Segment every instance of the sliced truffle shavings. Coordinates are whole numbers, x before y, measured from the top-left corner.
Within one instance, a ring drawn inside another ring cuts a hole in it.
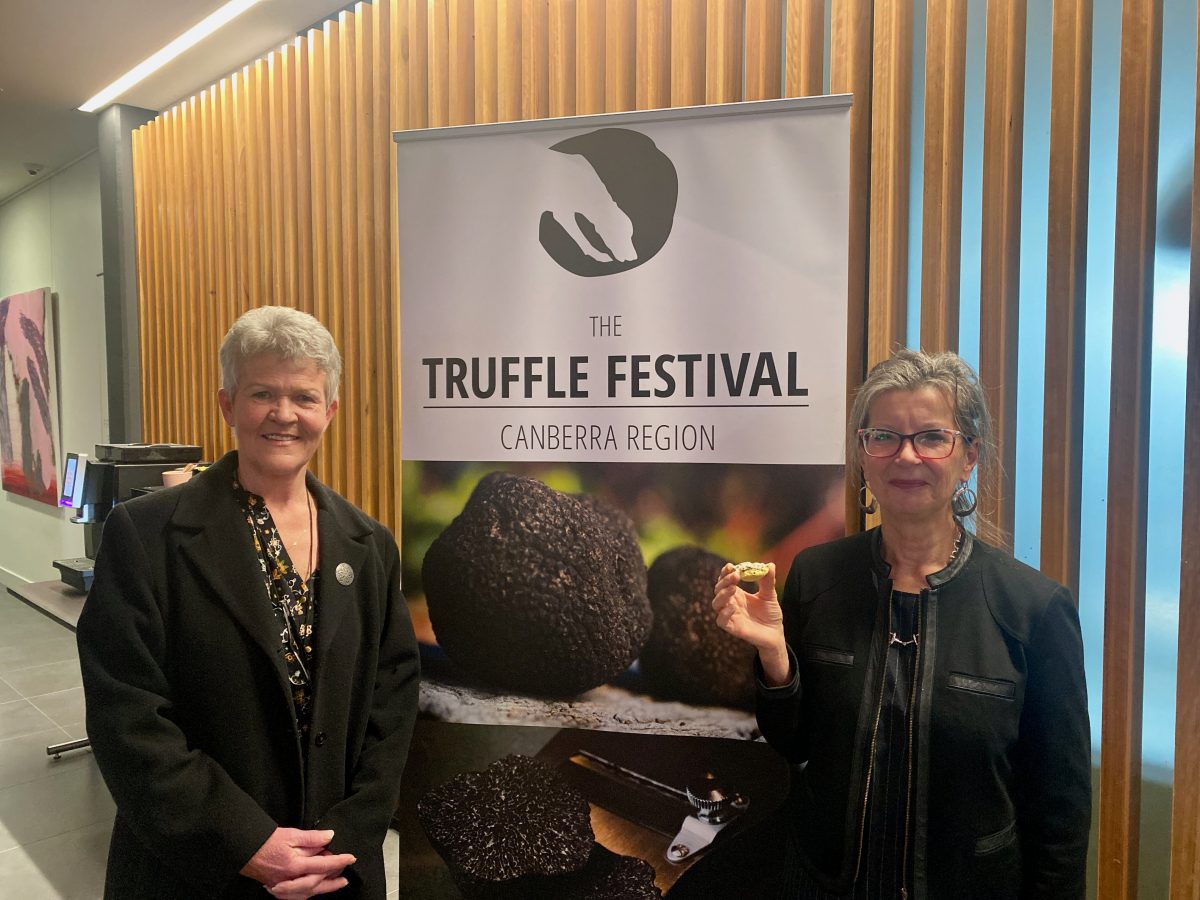
[[[754,700],[753,647],[727,633],[718,626],[712,607],[714,585],[725,563],[724,559],[700,547],[686,546],[670,550],[657,558],[648,573],[648,594],[653,611],[653,628],[639,659],[640,669],[649,690],[658,696],[697,704],[752,708]],[[754,586],[743,583],[742,587],[750,591]]]
[[[639,858],[616,854],[596,843],[585,867],[578,872],[554,876],[527,876],[508,882],[499,883],[482,881],[461,873],[454,873],[456,884],[468,900],[659,900],[663,895],[655,884],[655,872],[650,864]]]
[[[646,570],[631,524],[624,515],[599,501],[585,501],[557,491],[537,480],[495,471],[479,482],[461,513],[431,545],[422,562],[422,578],[432,624],[440,646],[455,665],[483,684],[544,697],[572,697],[617,677],[634,662],[651,627],[651,610],[646,594]]]
[[[655,871],[649,863],[639,858],[615,854],[596,843],[587,866],[580,872],[562,878],[573,882],[567,892],[559,895],[570,900],[652,900],[663,896],[655,884]],[[546,900],[556,895],[546,894]]]
[[[462,773],[429,791],[418,803],[418,818],[434,848],[454,872],[487,882],[504,882],[530,875],[556,875],[580,870],[587,863],[594,839],[587,800],[550,767],[528,756],[510,755],[489,765],[484,771]]]

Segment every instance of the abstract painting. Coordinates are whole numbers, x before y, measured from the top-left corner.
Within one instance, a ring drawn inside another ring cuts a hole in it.
[[[59,415],[54,364],[55,339],[50,289],[44,288],[16,294],[0,299],[0,454],[3,464],[2,481],[3,489],[56,507],[58,501],[56,435]]]

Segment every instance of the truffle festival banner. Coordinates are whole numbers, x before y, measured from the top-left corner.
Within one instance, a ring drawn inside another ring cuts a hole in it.
[[[717,628],[711,608],[714,581],[726,561],[774,562],[781,581],[795,552],[844,533],[843,444],[845,385],[849,98],[828,97],[398,133],[402,435],[401,577],[422,652],[421,710],[393,825],[401,831],[400,878],[405,896],[519,898],[710,896],[703,860],[721,861],[725,839],[769,816],[787,792],[788,765],[756,736],[752,649]]]
[[[421,460],[531,460],[838,464],[842,459],[845,383],[849,103],[842,96],[398,133],[400,230],[403,459]]]
[[[423,650],[422,714],[441,722],[537,725],[745,739],[755,737],[750,649],[717,629],[708,608],[713,582],[725,561],[774,561],[781,581],[795,551],[843,533],[841,485],[845,404],[849,98],[822,97],[397,133],[400,258],[404,585]]]

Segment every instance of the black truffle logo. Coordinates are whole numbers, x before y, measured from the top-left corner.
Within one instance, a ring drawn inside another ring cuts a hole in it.
[[[655,257],[671,233],[678,194],[678,175],[672,162],[646,135],[623,128],[606,128],[560,141],[549,149],[558,153],[582,158],[591,167],[580,165],[565,179],[570,182],[555,209],[544,210],[540,218],[539,241],[548,254],[565,269],[577,275],[588,277],[615,274],[637,267]]]

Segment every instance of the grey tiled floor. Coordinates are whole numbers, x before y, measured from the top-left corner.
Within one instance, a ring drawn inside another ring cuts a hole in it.
[[[45,754],[46,745],[84,736],[84,705],[74,635],[16,599],[0,584],[0,900],[90,900],[101,897],[105,863],[115,809],[90,750],[74,751],[55,761]],[[395,831],[389,831],[384,847],[390,899],[398,896],[398,841]]]

